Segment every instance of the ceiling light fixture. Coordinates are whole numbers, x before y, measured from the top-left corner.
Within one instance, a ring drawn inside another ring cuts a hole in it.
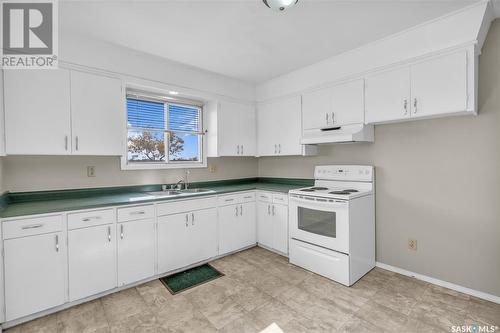
[[[299,1],[297,0],[263,0],[264,4],[268,7],[274,10],[281,11],[283,11],[290,7],[294,5]]]
[[[176,91],[169,91],[169,94],[173,95],[177,95],[180,93]]]

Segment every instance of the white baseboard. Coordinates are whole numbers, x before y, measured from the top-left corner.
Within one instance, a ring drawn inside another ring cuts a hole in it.
[[[492,294],[490,294],[472,289],[448,282],[424,275],[409,271],[404,269],[389,265],[380,262],[376,262],[376,266],[383,269],[397,273],[407,276],[413,277],[417,279],[460,292],[466,294],[489,301],[500,304],[500,297]]]

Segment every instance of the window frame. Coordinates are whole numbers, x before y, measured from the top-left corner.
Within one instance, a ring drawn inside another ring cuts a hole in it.
[[[128,88],[124,90],[125,127],[124,136],[125,136],[124,153],[121,157],[121,170],[144,170],[167,169],[192,168],[207,168],[207,156],[208,150],[206,134],[207,132],[204,126],[206,122],[206,113],[204,109],[205,103],[195,100],[170,97],[168,93],[150,92]],[[182,161],[171,161],[169,157],[169,147],[165,144],[165,161],[143,162],[128,161],[128,132],[135,129],[138,130],[149,130],[159,132],[163,132],[165,143],[168,143],[170,132],[191,134],[198,133],[200,139],[198,141],[199,157],[199,161],[194,162]],[[128,126],[128,117],[127,98],[134,98],[140,100],[163,103],[165,108],[165,129],[160,129],[136,128]],[[199,108],[200,116],[199,132],[187,131],[177,131],[168,129],[169,117],[168,105],[175,105]]]

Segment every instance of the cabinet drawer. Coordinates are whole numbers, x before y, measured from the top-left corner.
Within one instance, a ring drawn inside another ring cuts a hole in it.
[[[179,213],[192,211],[216,207],[217,203],[217,197],[211,197],[209,198],[199,199],[178,201],[174,201],[163,203],[157,205],[157,210],[158,216],[170,215]]]
[[[272,202],[272,194],[268,192],[258,192],[257,194],[257,198],[259,201],[266,202]]]
[[[240,200],[244,203],[247,202],[251,202],[255,201],[256,196],[255,192],[249,192],[241,194],[242,200]]]
[[[2,224],[3,230],[3,238],[8,239],[29,236],[34,235],[54,232],[58,232],[62,230],[62,215],[52,215],[50,216],[36,217],[24,219],[5,221],[4,220]]]
[[[222,206],[240,203],[241,201],[241,194],[232,194],[228,195],[218,196],[218,206]]]
[[[101,210],[85,212],[68,214],[68,230],[71,230],[80,228],[113,223],[115,222],[115,215],[113,209],[107,209],[105,210]]]
[[[155,214],[155,210],[153,205],[144,205],[142,206],[137,206],[121,208],[118,208],[117,212],[117,216],[118,222],[122,222],[143,219],[154,218]]]
[[[274,194],[272,195],[273,199],[273,203],[284,204],[288,204],[288,195],[286,194]]]

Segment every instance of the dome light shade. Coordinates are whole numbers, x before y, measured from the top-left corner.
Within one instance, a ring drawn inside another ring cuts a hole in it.
[[[299,1],[297,0],[263,0],[264,4],[268,7],[274,10],[281,11],[283,11],[290,7],[294,5]]]

